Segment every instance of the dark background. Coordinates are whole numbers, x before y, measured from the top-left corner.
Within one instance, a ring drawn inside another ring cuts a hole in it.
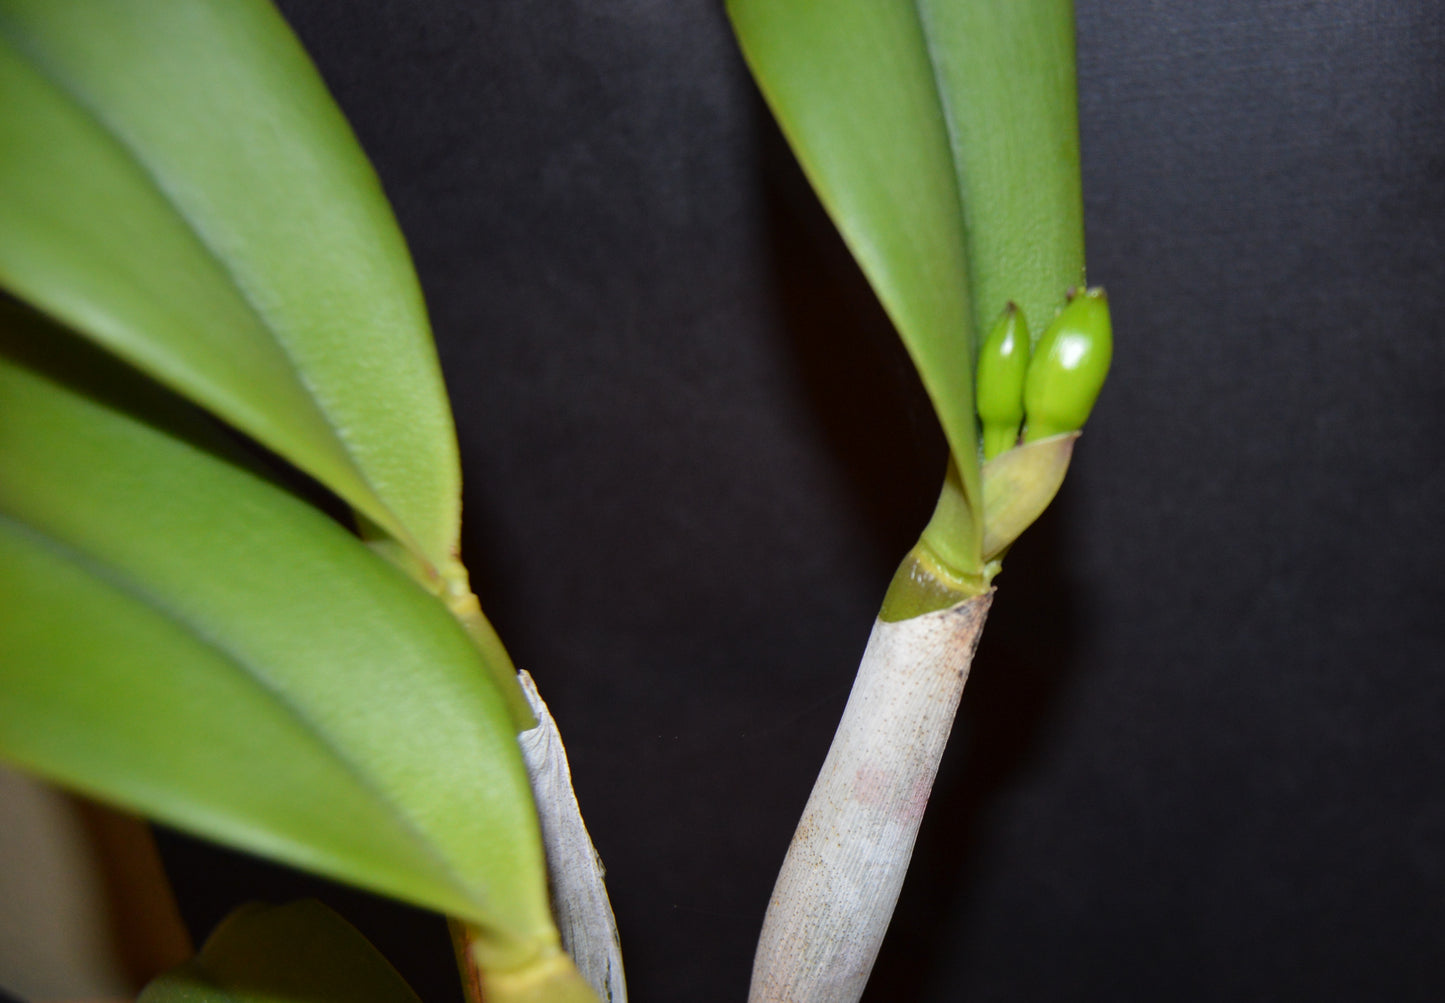
[[[910,876],[867,1000],[1437,1000],[1445,996],[1445,637],[1441,622],[1445,262],[1445,9],[1433,0],[1251,3],[1079,0],[1079,69],[1090,280],[1108,287],[1116,328],[1116,366],[1055,507],[1011,552]],[[608,868],[635,1003],[743,1001],[753,946],[774,875],[837,718],[890,572],[926,520],[944,464],[944,442],[902,349],[793,163],[748,78],[717,0],[448,0],[330,3],[281,3],[373,158],[414,250],[456,411],[466,478],[467,558],[484,604],[518,662],[536,676],[568,740],[579,797]],[[164,844],[198,934],[244,898],[320,894],[373,936],[429,1003],[459,1000],[441,921],[167,835]]]

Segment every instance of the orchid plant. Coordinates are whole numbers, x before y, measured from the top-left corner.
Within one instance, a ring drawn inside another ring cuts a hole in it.
[[[0,434],[0,758],[58,784],[217,841],[446,914],[469,1001],[625,1000],[620,954],[600,871],[570,789],[561,741],[529,676],[518,673],[475,599],[459,556],[460,480],[456,438],[418,282],[379,182],[300,45],[267,0],[126,0],[106,5],[0,0]],[[851,700],[769,907],[754,971],[753,1001],[857,1000],[886,927],[1005,551],[1056,493],[1109,362],[1108,303],[1085,283],[1070,0],[729,0],[728,9],[747,60],[806,172],[905,341],[951,448],[936,511],[889,587]],[[186,965],[153,981],[142,1001],[324,999],[402,1003],[416,998],[368,943],[322,906],[241,909]]]

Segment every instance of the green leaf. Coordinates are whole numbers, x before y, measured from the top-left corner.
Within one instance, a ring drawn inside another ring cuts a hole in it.
[[[907,346],[937,413],[974,511],[980,492],[977,434],[973,405],[973,352],[965,235],[948,136],[922,25],[912,4],[895,0],[729,0],[728,9],[751,70],[799,161]],[[958,527],[964,557],[977,565],[982,528],[976,523]]]
[[[1012,0],[992,3],[916,0],[949,129],[968,242],[970,285],[976,330],[982,332],[1011,300],[1020,306],[1038,334],[1064,304],[1067,290],[1084,285],[1084,241],[1076,85],[1073,0]]]
[[[421,1003],[418,997],[379,952],[357,930],[329,908],[314,900],[301,900],[278,908],[252,904],[233,912],[209,938],[196,958],[149,983],[136,1003]]]
[[[448,913],[475,924],[521,956],[555,942],[536,818],[523,764],[502,697],[465,632],[441,604],[339,526],[296,498],[216,455],[208,419],[162,394],[110,358],[49,327],[17,337],[13,318],[0,328],[0,611],[0,757],[66,785],[219,841]]]
[[[908,347],[948,439],[954,463],[945,490],[946,523],[932,526],[934,538],[947,537],[948,573],[970,579],[983,571],[978,435],[973,410],[974,356],[980,333],[1011,299],[1041,326],[1062,306],[1066,290],[1084,280],[1071,0],[1011,0],[997,3],[915,0],[728,0],[728,9],[750,67],[800,162]]]
[[[307,57],[275,9],[260,0],[132,0],[95,4],[0,0],[0,284],[222,417],[307,472],[437,570],[454,562],[458,538],[459,475],[454,432],[419,288],[401,235],[376,177]]]

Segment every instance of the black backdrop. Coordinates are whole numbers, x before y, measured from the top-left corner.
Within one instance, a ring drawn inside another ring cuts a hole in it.
[[[1445,11],[1434,0],[1157,3],[1146,0],[1079,0],[1079,60],[1090,279],[1108,287],[1116,321],[1116,366],[1058,503],[1012,552],[870,1000],[1437,1000],[1445,993],[1445,635],[1440,622],[1445,245]],[[416,256],[456,411],[466,476],[467,554],[483,601],[519,664],[535,674],[565,732],[580,799],[608,868],[636,1003],[744,1000],[753,942],[778,863],[829,738],[890,571],[927,518],[945,450],[907,359],[777,135],[741,64],[717,0],[432,0],[282,3],[377,166]],[[164,846],[198,933],[243,898],[318,894],[363,926],[430,1003],[460,998],[437,920],[167,835]]]

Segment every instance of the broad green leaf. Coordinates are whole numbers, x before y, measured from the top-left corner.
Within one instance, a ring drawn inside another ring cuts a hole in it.
[[[906,344],[940,420],[973,512],[980,492],[977,434],[973,405],[973,341],[964,228],[948,134],[922,27],[912,3],[892,0],[728,0],[728,11],[752,72],[804,170]],[[957,527],[965,556],[976,566],[982,528],[976,523]]]
[[[136,1003],[421,1003],[418,997],[373,945],[336,913],[315,900],[304,900],[275,908],[252,903],[229,915],[208,939],[197,957],[149,983]]]
[[[801,164],[906,343],[942,424],[955,463],[944,491],[956,497],[934,535],[948,537],[952,571],[967,576],[981,570],[981,487],[972,394],[975,342],[1011,299],[1042,327],[1062,304],[1066,290],[1084,279],[1071,0],[1011,0],[997,3],[916,0],[728,0],[728,8],[748,63]]]
[[[1011,300],[1021,306],[1038,334],[1064,304],[1067,289],[1084,286],[1084,240],[1076,88],[1073,0],[1012,0],[994,3],[916,0],[948,123],[967,235],[971,293],[977,332],[985,331]]]
[[[0,0],[0,283],[246,432],[320,481],[436,570],[455,561],[459,514],[459,476],[453,427],[421,297],[407,251],[376,177],[307,57],[277,12],[263,0],[119,0],[107,3]]]
[[[315,509],[207,449],[208,419],[186,407],[187,426],[127,368],[52,328],[17,335],[0,330],[0,695],[0,757],[68,786],[205,836],[469,920],[507,945],[554,943],[537,824],[523,764],[502,697],[458,621],[407,577]]]

